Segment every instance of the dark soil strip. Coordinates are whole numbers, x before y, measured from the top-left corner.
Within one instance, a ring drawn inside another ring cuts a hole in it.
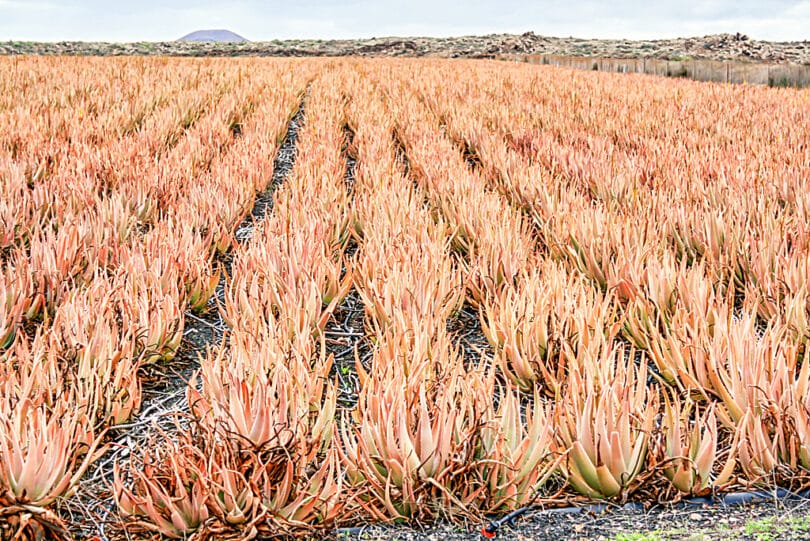
[[[232,252],[216,258],[213,266],[222,270],[221,276],[214,295],[208,304],[206,311],[201,314],[186,312],[184,339],[171,367],[159,366],[149,367],[149,373],[144,375],[144,403],[148,402],[147,393],[153,390],[160,391],[169,388],[185,388],[185,384],[198,365],[198,356],[205,353],[206,348],[210,345],[222,343],[226,327],[216,307],[218,303],[224,301],[224,290],[227,278],[231,277]],[[252,210],[236,229],[237,242],[242,246],[250,239],[256,223],[263,221],[272,209],[273,196],[277,187],[285,180],[292,170],[297,156],[295,147],[298,136],[298,131],[304,120],[304,98],[302,97],[297,111],[288,124],[284,142],[277,152],[274,162],[272,178],[265,190],[256,196]],[[232,133],[235,139],[241,132],[241,127],[237,132],[232,128]],[[158,384],[153,387],[146,384],[156,379]],[[163,372],[168,369],[169,373]]]
[[[278,151],[274,164],[272,179],[266,189],[257,196],[252,210],[249,216],[245,218],[236,230],[236,238],[242,244],[251,236],[255,224],[263,220],[273,210],[273,199],[276,188],[287,178],[292,170],[296,160],[296,147],[298,136],[298,131],[303,124],[305,119],[304,107],[306,98],[302,96],[298,110],[288,124],[287,130],[284,141]]]
[[[467,164],[473,171],[478,172],[484,175],[486,174],[483,165],[482,161],[476,149],[473,148],[466,139],[457,140],[454,138],[450,138],[459,148]]]
[[[366,370],[370,370],[370,361],[372,354],[372,345],[365,332],[365,312],[362,298],[353,288],[336,309],[327,325],[324,334],[327,352],[334,355],[334,363],[331,376],[339,381],[338,397],[338,409],[352,409],[357,403],[360,384],[356,367],[357,359],[361,362]]]
[[[232,256],[228,254],[215,260],[215,266],[223,270],[216,292],[205,312],[201,314],[186,312],[184,335],[181,345],[174,359],[169,363],[151,365],[142,369],[143,392],[142,409],[131,422],[111,429],[106,439],[112,444],[110,450],[91,467],[78,487],[76,496],[64,501],[59,513],[70,526],[71,533],[80,539],[88,538],[106,540],[112,532],[116,538],[122,538],[121,522],[112,500],[111,488],[113,465],[126,460],[132,449],[147,442],[156,425],[171,433],[176,415],[188,410],[185,397],[187,383],[199,366],[199,357],[205,354],[207,348],[223,342],[227,328],[215,306],[224,298],[225,278],[230,275]],[[273,192],[285,180],[293,168],[297,154],[295,148],[299,129],[304,119],[304,98],[302,98],[298,111],[288,124],[287,135],[275,158],[273,177],[265,190],[257,196],[250,214],[237,228],[237,238],[241,245],[248,241],[256,224],[265,218],[272,209]]]
[[[533,235],[536,241],[536,250],[548,253],[550,243],[540,221],[542,219],[528,203],[523,202],[506,188],[500,171],[493,167],[485,165],[480,155],[465,138],[459,139],[454,137],[450,139],[457,147],[472,171],[478,172],[485,181],[487,187],[502,196],[516,212],[520,213],[531,227]],[[509,141],[511,136],[507,136],[508,152],[523,161],[529,161],[524,153],[515,149]],[[559,175],[550,166],[543,166],[553,178]],[[583,196],[589,200],[593,200],[588,190],[580,190]],[[567,183],[575,186],[579,184],[576,179],[568,179]]]
[[[407,150],[402,140],[399,130],[395,126],[393,134],[393,141],[395,152],[395,159],[402,169],[402,174],[405,178],[410,181],[412,185],[424,194],[422,202],[423,206],[427,209],[435,216],[435,212],[440,212],[434,209],[427,192],[415,177],[419,175],[420,171],[415,169],[415,167],[408,157]]]
[[[172,365],[180,361],[180,366],[189,365],[188,376],[198,367],[198,356],[205,353],[207,346],[221,343],[227,328],[215,306],[224,299],[226,280],[231,276],[232,254],[227,254],[215,260],[215,267],[223,270],[214,297],[210,300],[206,311],[202,314],[186,313],[186,323],[183,343]],[[237,240],[241,246],[246,243],[251,235],[244,235],[248,230],[251,234],[256,224],[264,220],[272,209],[274,191],[287,177],[293,169],[297,155],[295,147],[298,135],[298,131],[304,120],[304,101],[302,97],[297,113],[289,122],[285,139],[275,158],[272,179],[264,191],[257,196],[250,214],[242,222],[236,230],[244,232],[241,238],[237,232]],[[183,373],[178,374],[172,369],[176,376],[173,380],[166,374],[161,374],[156,390],[164,388],[185,388],[188,377],[183,378]],[[146,392],[153,390],[145,385],[144,403],[147,402]]]
[[[475,309],[466,302],[455,316],[448,319],[446,326],[447,330],[463,350],[465,362],[481,362],[490,363],[494,357],[494,352],[483,332],[480,321]],[[395,131],[393,135],[397,161],[401,164],[404,170],[404,174],[407,178],[411,177],[412,166],[399,134]],[[425,198],[425,205],[432,208],[426,193]],[[414,184],[418,186],[417,180],[411,179]],[[463,254],[456,254],[460,259]]]
[[[406,177],[410,177],[411,169],[411,163],[407,155],[407,153],[400,134],[396,128],[395,129],[393,135],[394,147],[397,160],[403,169],[403,175]]]
[[[484,334],[481,325],[480,319],[475,309],[466,302],[456,315],[447,320],[447,330],[456,342],[463,350],[465,362],[469,364],[491,363],[494,358],[494,350]]]
[[[331,376],[339,380],[338,399],[338,409],[349,410],[356,405],[360,388],[356,364],[358,360],[369,370],[372,353],[372,346],[365,332],[365,311],[362,299],[353,286],[351,290],[334,311],[324,332],[327,352],[333,355],[335,360]],[[357,160],[355,156],[354,139],[355,134],[346,124],[343,129],[346,140],[344,154],[347,163],[344,181],[347,190],[353,200],[356,177]],[[348,266],[352,265],[359,247],[354,237],[350,237],[344,252],[344,260],[343,277],[349,270]]]
[[[343,130],[346,141],[346,147],[345,154],[347,162],[347,169],[344,179],[349,193],[353,193],[356,176],[355,176],[357,161],[355,156],[356,150],[354,147],[354,140],[355,134],[348,125],[345,125]]]

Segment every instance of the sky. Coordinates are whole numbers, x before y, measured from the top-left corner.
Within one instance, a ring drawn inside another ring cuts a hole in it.
[[[229,29],[253,41],[299,38],[311,39],[362,38],[389,36],[454,36],[474,34],[534,32],[541,35],[566,37],[650,39],[740,32],[757,39],[788,41],[810,40],[810,0],[706,0],[614,0],[601,2],[592,0],[378,0],[290,0],[282,1],[238,0],[224,1],[202,0],[61,0],[0,0],[0,41],[170,41],[196,30],[209,29]]]

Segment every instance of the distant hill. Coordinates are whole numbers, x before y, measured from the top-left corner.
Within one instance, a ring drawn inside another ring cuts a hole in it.
[[[247,42],[247,39],[229,30],[216,29],[214,30],[202,30],[196,31],[182,37],[177,41],[202,42]]]
[[[742,34],[723,34],[694,37],[643,41],[590,39],[542,36],[529,32],[522,34],[497,34],[443,38],[415,37],[386,37],[350,40],[295,40],[249,41],[227,30],[208,30],[193,33],[171,42],[106,43],[64,42],[48,42],[44,43],[0,40],[0,55],[28,54],[37,55],[90,55],[95,56],[134,55],[189,56],[369,56],[475,58],[493,58],[503,54],[530,54],[622,58],[648,58],[668,60],[715,60],[810,65],[810,41],[794,42],[772,42],[756,40]]]

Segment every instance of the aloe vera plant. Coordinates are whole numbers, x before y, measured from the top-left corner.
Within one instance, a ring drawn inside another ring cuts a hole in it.
[[[659,443],[664,474],[676,489],[685,494],[702,494],[710,491],[712,487],[722,486],[730,480],[735,464],[735,455],[733,451],[726,459],[722,471],[715,475],[714,470],[717,466],[718,438],[718,427],[713,405],[706,408],[702,416],[694,402],[688,401],[686,406],[682,408],[680,399],[671,399],[665,394],[665,406],[661,425],[662,439]]]
[[[70,496],[88,467],[98,458],[102,434],[96,434],[86,415],[77,411],[50,412],[47,407],[35,405],[29,397],[12,405],[7,394],[0,405],[3,414],[0,418],[0,483],[4,499],[8,498],[10,505],[17,504],[43,508],[49,506],[59,498]]]
[[[614,365],[623,361],[606,357],[591,370],[598,371],[616,371],[613,380],[604,379],[601,387],[586,388],[584,397],[573,392],[577,379],[571,378],[572,383],[559,414],[560,440],[568,456],[563,468],[569,483],[576,490],[586,496],[607,499],[626,497],[634,488],[635,482],[645,465],[647,451],[658,407],[658,395],[647,390],[645,365],[636,373],[636,368],[625,368]],[[588,385],[595,385],[594,372]]]

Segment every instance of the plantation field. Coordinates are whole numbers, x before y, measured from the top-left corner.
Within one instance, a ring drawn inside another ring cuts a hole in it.
[[[713,84],[474,60],[63,58],[17,57],[0,62],[0,539],[87,538],[235,539],[321,535],[373,523],[427,524],[439,521],[481,525],[525,506],[636,502],[650,504],[745,490],[810,488],[810,125],[810,91]]]

